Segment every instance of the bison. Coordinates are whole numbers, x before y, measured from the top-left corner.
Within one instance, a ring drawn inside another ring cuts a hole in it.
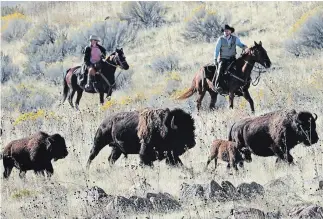
[[[20,178],[24,178],[26,171],[30,170],[34,170],[34,173],[44,175],[45,170],[48,178],[52,175],[54,171],[51,162],[52,158],[54,161],[65,158],[68,154],[64,138],[61,135],[57,134],[50,135],[44,132],[37,132],[29,137],[23,138],[16,140],[11,141],[4,149],[1,155],[3,160],[4,170],[3,177],[7,179],[10,175],[13,167],[15,167],[20,170],[19,174]]]
[[[227,168],[233,167],[236,170],[238,170],[237,165],[238,163],[242,168],[243,166],[243,161],[251,162],[252,161],[251,154],[250,150],[246,148],[238,148],[236,143],[231,141],[222,140],[216,139],[218,140],[214,140],[211,146],[210,157],[209,155],[205,169],[207,168],[207,167],[214,158],[215,162],[215,169],[217,166],[217,160],[219,159],[223,161],[228,162]]]
[[[317,114],[313,116],[310,112],[302,111],[297,113],[295,110],[281,110],[279,111],[271,112],[255,118],[249,118],[239,121],[232,125],[229,134],[228,139],[237,143],[239,148],[244,147],[249,147],[253,154],[264,157],[273,156],[277,156],[277,162],[281,160],[290,164],[293,164],[293,158],[290,153],[290,150],[294,148],[298,143],[303,143],[307,146],[314,144],[318,141],[319,137],[316,131],[316,126]]]
[[[191,115],[180,109],[175,109],[171,110],[167,108],[165,109],[146,109],[141,111],[121,112],[107,118],[102,122],[97,131],[94,138],[94,145],[91,150],[87,165],[87,170],[92,161],[98,154],[101,149],[107,145],[113,148],[108,160],[111,165],[123,154],[126,156],[129,154],[139,154],[140,158],[140,164],[145,165],[152,166],[153,161],[166,159],[166,164],[173,165],[182,164],[179,156],[183,154],[186,150],[195,146],[195,130],[194,121]]]

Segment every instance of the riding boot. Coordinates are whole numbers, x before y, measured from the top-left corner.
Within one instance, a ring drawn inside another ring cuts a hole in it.
[[[222,88],[220,86],[220,80],[222,73],[221,71],[223,70],[219,69],[215,82],[215,89],[220,92],[222,91]],[[221,64],[220,67],[222,67]]]
[[[92,87],[93,76],[90,74],[88,74],[87,80],[87,84],[85,85],[85,89],[88,90],[90,90]]]

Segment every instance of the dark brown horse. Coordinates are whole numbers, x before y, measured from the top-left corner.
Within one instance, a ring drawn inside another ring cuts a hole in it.
[[[104,94],[107,93],[107,98],[112,95],[112,89],[115,84],[115,72],[117,67],[120,67],[121,69],[128,70],[129,66],[126,61],[126,58],[123,52],[123,48],[118,49],[105,59],[104,59],[99,63],[100,73],[96,75],[96,83],[97,81],[96,89],[90,90],[85,90],[85,86],[86,80],[87,75],[84,75],[85,78],[82,80],[80,80],[81,72],[81,66],[77,66],[73,68],[68,69],[64,76],[63,89],[63,98],[61,104],[63,104],[67,97],[70,104],[74,109],[73,102],[73,98],[76,91],[77,93],[77,97],[75,103],[75,107],[78,111],[79,107],[79,103],[81,98],[84,91],[88,93],[100,93],[100,102],[102,106],[104,102]]]
[[[256,41],[254,46],[250,48],[248,52],[241,55],[228,69],[228,74],[227,74],[221,78],[227,78],[227,83],[222,82],[224,89],[224,93],[220,93],[222,94],[229,95],[229,106],[232,110],[233,104],[234,96],[242,96],[249,102],[252,112],[254,112],[254,104],[252,99],[248,90],[251,82],[250,77],[253,68],[255,63],[259,63],[266,68],[268,68],[271,66],[271,62],[267,54],[266,50],[262,46],[261,40],[258,45]],[[209,66],[203,66],[196,74],[189,89],[177,99],[181,100],[187,98],[191,96],[196,92],[198,92],[197,105],[198,112],[200,109],[201,103],[205,95],[206,91],[208,91],[211,97],[209,108],[214,109],[217,98],[218,93],[214,87],[213,82],[216,77],[216,65],[211,65]]]

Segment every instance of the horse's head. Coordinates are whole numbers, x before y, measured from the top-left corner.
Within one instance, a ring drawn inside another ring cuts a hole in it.
[[[119,49],[116,49],[115,52],[115,59],[116,65],[121,67],[122,69],[127,70],[129,69],[129,66],[126,60],[126,58],[123,51],[123,48]]]
[[[271,64],[271,62],[268,56],[266,51],[262,46],[262,42],[260,41],[258,45],[255,41],[254,44],[255,44],[254,46],[250,48],[250,53],[253,57],[254,61],[259,63],[266,68],[270,68]]]

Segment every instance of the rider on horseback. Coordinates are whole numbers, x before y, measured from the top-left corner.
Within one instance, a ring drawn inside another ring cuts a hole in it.
[[[95,75],[98,70],[95,65],[100,62],[102,57],[106,57],[106,49],[97,43],[100,41],[98,36],[94,35],[91,35],[89,39],[90,41],[90,45],[85,48],[84,51],[84,60],[85,68],[88,72],[87,85],[86,83],[85,88],[86,90],[91,89],[92,83],[92,82],[95,83]]]
[[[243,44],[237,36],[232,35],[233,32],[234,34],[235,29],[226,24],[221,30],[224,34],[224,35],[218,38],[214,54],[215,64],[216,66],[218,63],[218,59],[219,57],[219,62],[217,75],[215,83],[215,86],[218,91],[222,90],[221,89],[220,84],[219,86],[220,79],[224,73],[224,72],[229,66],[232,62],[236,60],[236,46],[238,46],[243,49],[247,52],[248,48],[245,44]]]

